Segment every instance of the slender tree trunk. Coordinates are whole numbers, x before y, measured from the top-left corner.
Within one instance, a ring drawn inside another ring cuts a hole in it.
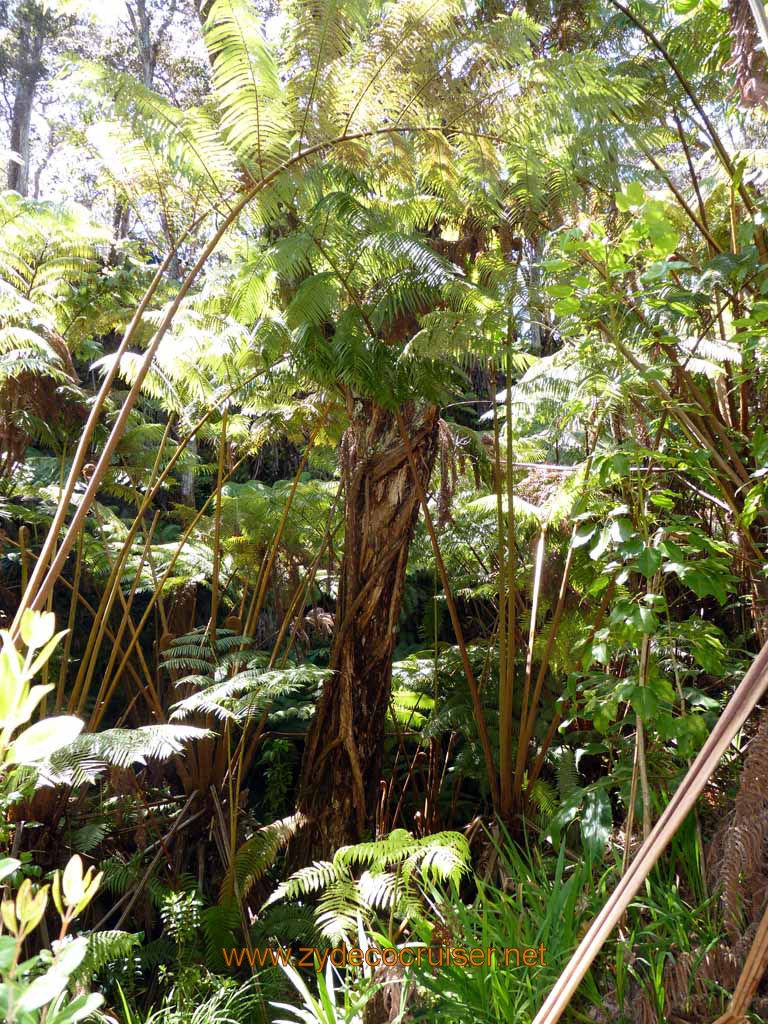
[[[299,807],[309,821],[293,845],[290,858],[297,868],[313,858],[329,856],[339,846],[362,839],[370,827],[377,798],[383,755],[385,722],[391,689],[391,667],[409,550],[420,505],[394,415],[370,401],[356,401],[351,424],[344,438],[341,451],[345,498],[345,544],[341,569],[335,633],[330,663],[333,674],[325,686],[308,736],[300,779]],[[428,486],[438,444],[438,408],[408,403],[403,409],[423,487]]]
[[[138,56],[141,62],[142,74],[142,83],[148,88],[152,88],[156,64],[157,52],[160,40],[153,42],[151,17],[145,0],[135,0],[135,3],[127,3],[126,8],[134,34]]]
[[[24,19],[24,29],[20,36],[19,50],[15,60],[17,74],[10,129],[10,149],[20,157],[20,162],[10,160],[7,168],[7,187],[27,196],[29,187],[30,153],[30,133],[35,93],[43,74],[42,53],[50,21],[37,3],[28,3],[18,15]]]
[[[195,508],[195,478],[193,468],[182,470],[180,482],[181,496],[182,504]],[[197,438],[193,437],[188,444],[187,448],[190,456],[196,459],[198,452]]]

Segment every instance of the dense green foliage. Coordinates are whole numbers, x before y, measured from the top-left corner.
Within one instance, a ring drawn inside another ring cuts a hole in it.
[[[89,3],[12,0],[0,6],[0,73],[6,98],[8,188],[0,194],[0,884],[0,1007],[12,1024],[276,1022],[530,1021],[679,788],[768,633],[768,256],[766,175],[767,21],[748,0],[570,0],[472,4],[457,0],[237,0]],[[757,709],[701,784],[705,788],[594,960],[562,1018],[574,1021],[712,1021],[726,1009],[766,909],[768,866],[768,722]],[[537,964],[407,962],[402,951],[539,949]],[[322,952],[341,945],[396,953],[394,961],[337,965]],[[730,1019],[766,1019],[768,990],[759,984]]]

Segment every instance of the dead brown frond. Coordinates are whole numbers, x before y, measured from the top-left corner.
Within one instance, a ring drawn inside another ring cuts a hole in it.
[[[731,939],[734,943],[743,932],[744,916],[750,922],[754,922],[763,910],[768,882],[768,859],[766,855],[768,839],[768,788],[765,781],[768,776],[768,713],[764,713],[758,730],[748,747],[732,819],[728,824],[724,837],[721,873],[726,924]]]
[[[768,897],[768,788],[765,783],[768,766],[768,712],[764,712],[757,731],[748,746],[733,813],[712,839],[708,858],[711,872],[722,887],[722,902],[728,939],[706,953],[684,952],[669,958],[664,970],[665,1020],[697,1024],[708,1024],[723,1012],[723,993],[734,993],[728,1011],[718,1019],[718,1024],[737,1024],[751,1004],[753,1010],[768,1001],[762,997],[754,998],[765,968],[763,952],[768,925],[764,918]],[[649,992],[637,992],[633,1008],[633,1019],[640,1024],[657,1020]]]

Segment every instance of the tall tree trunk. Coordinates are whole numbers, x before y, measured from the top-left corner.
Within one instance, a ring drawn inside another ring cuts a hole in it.
[[[29,187],[30,151],[30,133],[35,93],[44,71],[42,54],[47,32],[51,24],[49,18],[36,2],[28,2],[17,12],[21,23],[18,52],[15,61],[17,75],[14,96],[10,129],[10,149],[20,157],[20,162],[9,160],[7,171],[7,187],[27,196]]]
[[[195,508],[195,478],[193,469],[191,468],[182,470],[180,481],[181,499],[182,504],[192,508]],[[198,451],[197,437],[193,437],[187,445],[188,452],[191,457],[197,459]]]
[[[325,686],[308,736],[300,779],[299,808],[309,820],[292,847],[290,858],[297,868],[313,858],[329,856],[339,846],[362,839],[370,826],[377,798],[383,755],[385,722],[391,689],[391,669],[408,555],[420,505],[394,414],[369,401],[356,401],[351,423],[341,444],[342,471],[345,488],[345,540],[336,616],[336,630],[329,663],[333,673]],[[438,408],[409,402],[402,410],[423,486],[428,486],[438,444]]]

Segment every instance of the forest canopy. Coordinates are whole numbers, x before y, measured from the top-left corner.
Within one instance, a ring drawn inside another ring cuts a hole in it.
[[[0,4],[0,74],[6,181],[0,203],[0,1006],[8,1024],[405,1024],[412,1021],[736,1024],[768,1018],[768,516],[768,15],[761,0],[6,0]]]

